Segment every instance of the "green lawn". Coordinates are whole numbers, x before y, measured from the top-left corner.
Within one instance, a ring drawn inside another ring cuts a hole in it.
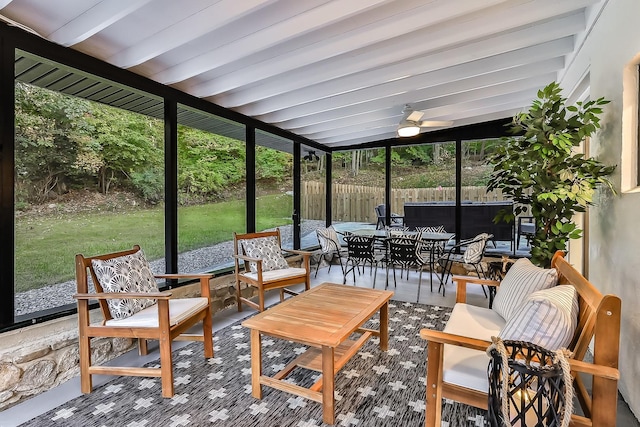
[[[150,261],[164,256],[164,213],[162,207],[122,212],[99,212],[72,214],[50,217],[23,219],[19,218],[16,223],[16,291],[20,292],[73,279],[75,274],[74,257],[76,253],[91,255],[121,250],[139,243]],[[178,243],[180,252],[231,240],[233,231],[245,231],[245,203],[238,200],[205,205],[178,207],[179,233]],[[291,223],[292,197],[284,195],[271,195],[257,198],[258,230]]]

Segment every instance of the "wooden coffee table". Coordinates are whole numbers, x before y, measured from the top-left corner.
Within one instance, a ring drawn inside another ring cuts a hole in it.
[[[323,405],[323,421],[328,424],[333,424],[335,419],[334,402],[334,385],[335,375],[372,335],[379,336],[381,350],[386,351],[388,347],[388,303],[394,292],[327,283],[324,283],[287,300],[243,322],[243,326],[251,329],[252,394],[255,398],[262,399],[262,384],[316,401]],[[304,344],[311,347],[274,376],[269,377],[262,374],[262,357],[261,338],[262,334]],[[297,366],[323,373],[320,379],[308,389],[282,380]],[[380,327],[378,331],[360,327],[378,311],[380,312]],[[362,334],[354,340],[348,338],[355,332]]]

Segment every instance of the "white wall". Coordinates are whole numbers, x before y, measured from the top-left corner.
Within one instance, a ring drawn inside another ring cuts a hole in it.
[[[591,99],[603,97],[612,101],[605,109],[601,129],[591,141],[591,154],[605,163],[619,165],[612,180],[618,194],[614,196],[600,190],[597,200],[598,205],[590,210],[589,221],[589,280],[604,293],[614,293],[622,299],[622,315],[619,365],[621,373],[620,390],[636,416],[640,415],[640,192],[621,192],[621,181],[623,126],[623,71],[630,61],[640,53],[640,0],[608,0],[602,10],[577,56],[570,64],[569,70],[561,79],[562,86],[569,92],[588,73]]]

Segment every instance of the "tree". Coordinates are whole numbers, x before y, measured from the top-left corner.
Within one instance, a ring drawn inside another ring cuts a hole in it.
[[[16,176],[18,197],[42,202],[53,194],[64,193],[73,179],[73,171],[78,169],[78,162],[84,152],[84,148],[90,141],[89,135],[90,127],[86,119],[90,109],[89,102],[16,81],[15,89],[16,95],[16,138]]]
[[[486,191],[499,189],[517,204],[513,214],[504,214],[496,216],[496,220],[513,221],[515,216],[529,208],[536,224],[536,233],[531,242],[532,262],[540,266],[548,267],[556,250],[566,250],[568,240],[580,237],[582,232],[573,221],[574,213],[586,211],[587,206],[593,205],[594,191],[599,184],[606,184],[613,192],[613,188],[606,177],[614,171],[615,166],[606,166],[594,158],[587,158],[573,150],[600,127],[601,106],[610,102],[602,98],[586,102],[577,102],[575,106],[565,106],[566,98],[561,97],[561,87],[555,81],[538,92],[538,97],[527,112],[520,113],[514,117],[511,130],[516,136],[507,139],[488,160],[493,168]]]
[[[102,193],[107,194],[114,184],[130,185],[132,173],[146,178],[137,182],[144,183],[163,182],[163,128],[161,122],[150,117],[99,104],[94,104],[91,119],[94,129],[92,136],[96,146],[95,150],[100,159],[100,165],[97,172],[98,186]],[[148,188],[143,190],[133,187],[141,193],[149,192]],[[158,179],[151,176],[160,175]]]

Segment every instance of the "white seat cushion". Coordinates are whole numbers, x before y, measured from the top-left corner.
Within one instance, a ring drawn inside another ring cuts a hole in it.
[[[292,267],[290,268],[266,271],[263,271],[262,275],[263,279],[263,282],[267,282],[279,280],[289,277],[303,276],[306,274],[306,270],[303,268]],[[254,280],[258,279],[258,273],[243,273],[242,275],[250,278]]]
[[[194,298],[169,299],[169,322],[171,326],[175,325],[190,317],[197,312],[206,307],[209,303],[208,298],[202,297]],[[140,311],[129,317],[122,319],[112,319],[105,322],[105,326],[132,327],[158,328],[158,305],[156,304]]]
[[[490,359],[485,352],[451,345],[445,345],[443,353],[443,378],[445,382],[484,392],[488,392],[487,367]],[[445,328],[444,332],[472,338],[482,339],[490,341],[492,335],[496,337],[505,324],[505,320],[493,310],[466,304],[457,303]]]
[[[489,357],[485,351],[480,351],[452,345],[445,345],[443,352],[443,381],[448,383],[483,392],[488,392],[488,379],[487,370],[489,361]]]
[[[489,340],[492,335],[496,336],[498,332],[502,329],[506,322],[499,314],[490,309],[467,304],[456,303],[453,309],[449,320],[444,328],[444,332],[475,338],[485,339]]]

